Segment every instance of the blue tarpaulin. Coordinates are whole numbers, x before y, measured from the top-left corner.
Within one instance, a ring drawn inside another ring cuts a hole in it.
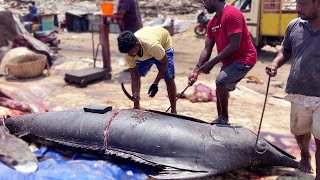
[[[40,179],[61,180],[59,179],[68,180],[72,179],[101,180],[123,179],[138,180],[143,180],[149,177],[144,173],[138,170],[134,167],[123,165],[118,165],[104,160],[100,160],[93,157],[88,157],[76,154],[70,159],[60,152],[46,148],[42,148],[34,152],[35,154],[43,156],[41,159],[44,159],[39,162],[39,166],[38,170],[34,173],[24,174],[12,169],[1,163],[0,164],[0,180],[36,180]]]

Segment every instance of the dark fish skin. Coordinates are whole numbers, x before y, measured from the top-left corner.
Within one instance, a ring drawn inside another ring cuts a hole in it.
[[[11,133],[28,138],[32,141],[49,145],[55,147],[59,146],[72,147],[99,152],[103,152],[107,155],[115,155],[121,158],[128,158],[137,162],[155,166],[160,166],[164,169],[174,169],[176,174],[173,176],[169,173],[167,177],[174,178],[191,178],[217,174],[249,166],[284,166],[296,168],[298,164],[293,157],[262,138],[259,140],[258,149],[263,150],[263,153],[257,153],[254,149],[257,136],[253,132],[246,128],[239,126],[227,126],[211,125],[198,119],[161,112],[128,109],[118,110],[111,110],[107,112],[100,112],[96,110],[92,112],[86,112],[82,109],[78,110],[70,110],[55,112],[50,112],[18,116],[5,119],[5,123]],[[181,177],[177,172],[181,171]],[[189,172],[186,176],[184,172]],[[162,175],[161,178],[167,178]]]
[[[26,172],[33,172],[37,169],[38,163],[36,156],[33,154],[29,148],[27,143],[11,134],[2,126],[0,126],[0,162],[10,167],[19,171]]]

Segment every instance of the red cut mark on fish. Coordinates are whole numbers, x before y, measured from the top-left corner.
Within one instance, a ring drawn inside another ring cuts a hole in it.
[[[119,111],[114,112],[112,116],[110,118],[108,122],[108,124],[105,129],[104,132],[104,138],[105,136],[104,141],[104,145],[106,149],[107,147],[107,140],[108,134],[111,124],[114,119],[119,113],[121,110],[117,110]]]

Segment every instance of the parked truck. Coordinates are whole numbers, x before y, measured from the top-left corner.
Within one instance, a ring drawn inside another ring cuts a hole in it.
[[[245,17],[249,31],[251,35],[252,40],[257,49],[259,49],[266,45],[275,46],[281,44],[288,24],[290,21],[297,17],[296,6],[296,0],[234,0],[231,4],[236,7],[242,11]]]

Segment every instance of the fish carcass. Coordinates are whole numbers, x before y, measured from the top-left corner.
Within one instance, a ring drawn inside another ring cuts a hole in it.
[[[261,138],[258,144],[259,154],[255,149],[256,134],[244,127],[238,126],[211,125],[198,119],[156,111],[149,110],[149,111],[129,109],[115,110],[110,107],[96,106],[88,106],[82,109],[30,114],[7,118],[4,121],[7,128],[14,134],[29,140],[53,147],[57,146],[78,148],[108,155],[113,155],[149,165],[161,167],[163,171],[153,177],[166,179],[202,177],[221,173],[244,167],[253,166],[283,166],[296,168],[298,164],[293,157],[265,140]]]

